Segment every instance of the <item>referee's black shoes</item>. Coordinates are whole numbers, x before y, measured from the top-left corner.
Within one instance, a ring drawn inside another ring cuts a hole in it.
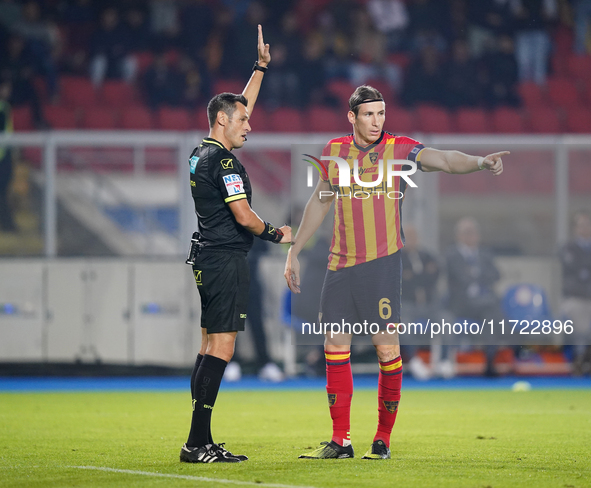
[[[190,463],[212,463],[216,462],[227,463],[237,463],[248,458],[245,456],[234,456],[224,448],[216,444],[208,444],[204,446],[191,448],[184,444],[180,453],[180,461]]]

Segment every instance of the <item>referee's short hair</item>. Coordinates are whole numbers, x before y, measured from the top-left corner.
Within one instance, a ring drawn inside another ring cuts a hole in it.
[[[356,88],[356,89],[349,99],[349,108],[355,115],[357,117],[359,110],[359,106],[363,101],[368,100],[376,100],[383,99],[382,94],[376,89],[368,85],[363,85]]]
[[[241,95],[226,92],[217,95],[212,98],[208,104],[207,109],[209,124],[210,128],[214,126],[216,121],[218,112],[222,111],[227,114],[229,118],[231,118],[236,108],[236,103],[240,103],[247,107],[248,105],[248,101],[244,95],[240,94]]]

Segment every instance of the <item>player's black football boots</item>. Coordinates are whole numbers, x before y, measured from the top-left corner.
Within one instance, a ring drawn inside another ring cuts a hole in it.
[[[217,462],[224,463],[237,463],[243,460],[230,454],[230,452],[216,444],[210,444],[200,447],[188,447],[184,444],[180,453],[180,461],[190,463],[213,463]]]
[[[370,448],[364,455],[361,459],[391,459],[391,454],[390,450],[382,440],[375,440]]]
[[[240,461],[245,461],[249,458],[245,455],[235,455],[233,454],[224,447],[226,443],[221,443],[217,445],[227,458],[228,457],[232,457],[237,459]]]
[[[328,442],[322,442],[320,447],[309,453],[300,454],[299,458],[304,459],[337,459],[354,458],[354,451],[352,445],[346,446],[342,446],[333,441]]]

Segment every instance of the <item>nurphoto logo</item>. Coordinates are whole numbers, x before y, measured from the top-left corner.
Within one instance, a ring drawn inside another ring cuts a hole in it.
[[[349,198],[366,199],[374,195],[395,199],[403,199],[403,192],[394,190],[394,181],[396,177],[402,178],[408,186],[416,188],[417,186],[410,177],[417,172],[417,164],[413,161],[397,159],[380,160],[375,164],[377,158],[371,158],[373,166],[369,168],[359,167],[359,160],[353,159],[353,169],[344,158],[333,156],[323,156],[319,159],[308,154],[303,154],[307,159],[303,160],[311,164],[307,171],[307,188],[313,187],[313,167],[316,168],[321,178],[331,184],[332,191],[319,191],[319,198],[335,196],[339,198]],[[335,162],[338,169],[338,185],[329,180],[329,166],[331,161]],[[377,169],[377,179],[371,181],[363,181],[361,175],[376,172]],[[351,176],[354,178],[352,183]]]

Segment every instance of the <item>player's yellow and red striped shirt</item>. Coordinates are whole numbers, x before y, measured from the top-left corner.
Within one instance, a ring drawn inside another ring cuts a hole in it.
[[[384,167],[382,183],[373,189],[357,185],[352,175],[350,188],[339,188],[339,175],[337,163],[333,161],[326,161],[328,168],[328,180],[335,194],[335,208],[333,237],[330,250],[328,269],[335,270],[356,265],[395,253],[404,246],[401,225],[401,209],[406,183],[400,176],[393,177],[392,186],[388,186],[387,172]],[[417,141],[408,137],[394,135],[383,131],[381,137],[374,143],[366,147],[355,144],[353,134],[331,140],[324,149],[323,156],[337,156],[344,159],[349,165],[352,174],[355,159],[359,162],[360,181],[365,182],[378,181],[380,159],[385,164],[387,160],[410,160],[415,162],[420,170],[420,154],[424,146]],[[358,191],[370,192],[364,194],[358,193],[359,199],[353,196]]]

